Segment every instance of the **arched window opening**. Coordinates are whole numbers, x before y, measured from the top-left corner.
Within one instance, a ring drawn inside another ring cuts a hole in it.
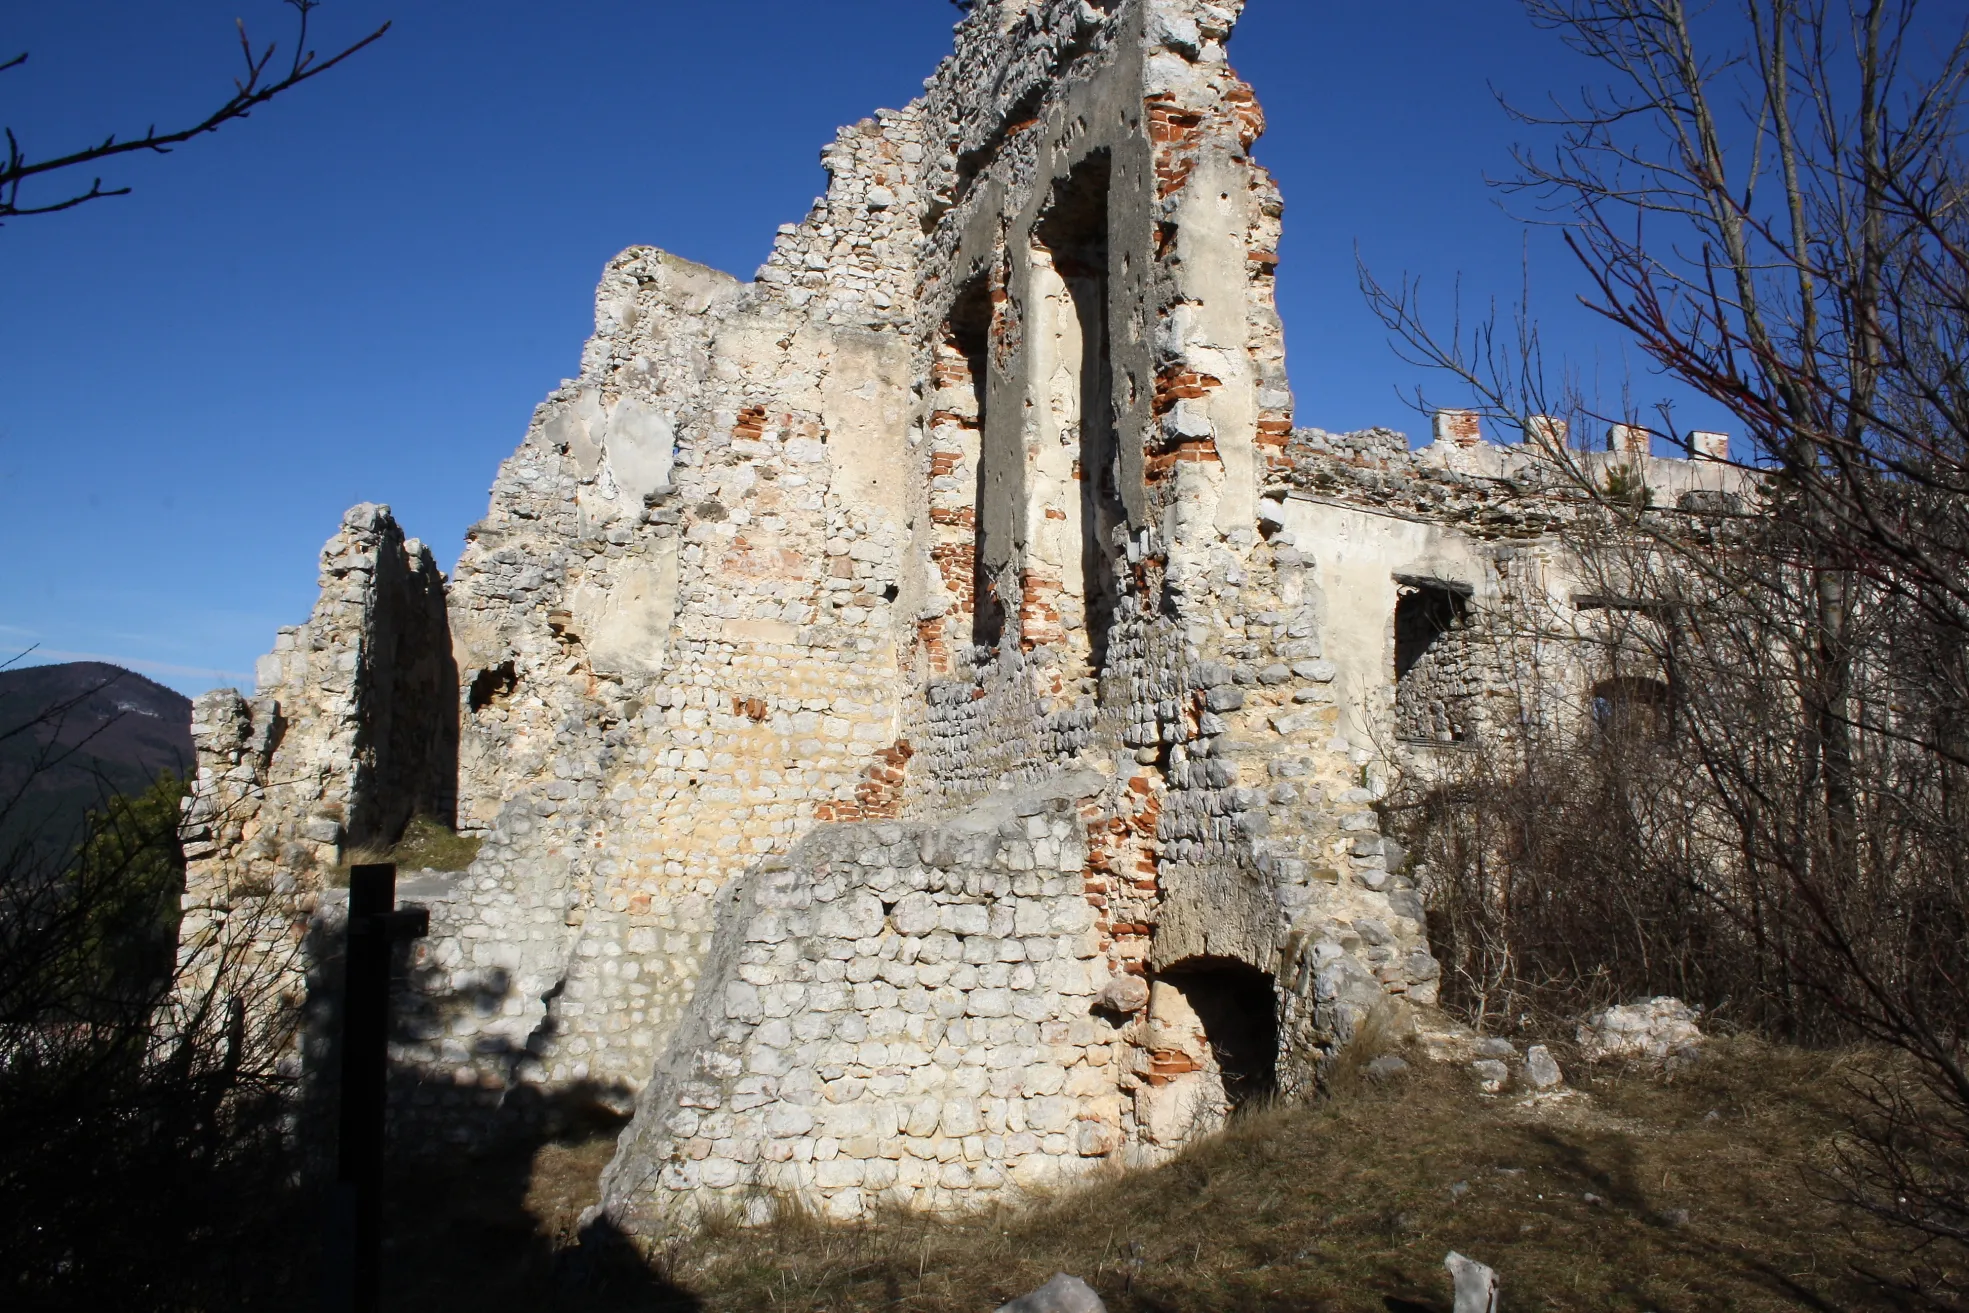
[[[1672,694],[1668,684],[1656,678],[1625,676],[1601,680],[1591,687],[1588,704],[1591,720],[1596,731],[1607,740],[1618,743],[1643,744],[1664,742],[1669,736],[1672,723]]]
[[[1121,496],[1109,319],[1110,282],[1109,195],[1111,160],[1106,151],[1093,153],[1054,185],[1049,208],[1033,232],[1034,312],[1041,318],[1036,331],[1039,404],[1044,414],[1036,491],[1043,501],[1040,556],[1058,573],[1058,617],[1064,643],[1096,676],[1105,664],[1110,630],[1119,596],[1113,533],[1126,519]]]

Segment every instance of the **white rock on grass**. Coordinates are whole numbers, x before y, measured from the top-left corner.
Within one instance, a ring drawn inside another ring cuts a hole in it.
[[[1677,1065],[1695,1060],[1704,1037],[1696,1024],[1696,1012],[1678,998],[1660,996],[1641,1002],[1609,1008],[1586,1019],[1576,1034],[1583,1053],[1591,1061],[1624,1060],[1660,1065]]]
[[[1106,1313],[1105,1305],[1093,1289],[1080,1278],[1057,1272],[1047,1283],[1029,1293],[1000,1306],[996,1313]]]
[[[1526,1083],[1536,1090],[1548,1090],[1563,1084],[1563,1073],[1547,1047],[1542,1045],[1531,1045],[1527,1051],[1522,1071]]]
[[[1453,1313],[1497,1313],[1499,1306],[1499,1282],[1495,1270],[1452,1250],[1446,1257],[1444,1265],[1451,1274],[1454,1294]]]

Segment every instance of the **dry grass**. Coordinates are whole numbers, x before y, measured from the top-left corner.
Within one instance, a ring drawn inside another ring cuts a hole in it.
[[[461,871],[466,869],[477,855],[482,841],[478,838],[459,835],[442,822],[421,813],[411,819],[388,859],[405,869],[424,869],[442,871]]]
[[[1889,1240],[1828,1201],[1814,1175],[1838,1127],[1842,1060],[1738,1040],[1717,1042],[1709,1059],[1670,1083],[1616,1072],[1578,1080],[1585,1092],[1529,1108],[1517,1098],[1480,1098],[1462,1070],[1424,1066],[1385,1087],[1363,1081],[1317,1107],[1264,1110],[1161,1169],[1111,1177],[1021,1208],[940,1221],[901,1213],[846,1227],[791,1214],[762,1229],[718,1227],[654,1256],[663,1275],[596,1272],[555,1263],[611,1146],[606,1139],[546,1146],[508,1191],[530,1232],[483,1244],[465,1219],[447,1223],[455,1255],[435,1268],[471,1267],[472,1299],[432,1281],[405,1285],[401,1307],[895,1311],[979,1313],[1063,1270],[1088,1278],[1115,1311],[1447,1309],[1443,1254],[1454,1248],[1495,1266],[1512,1309],[1677,1310],[1896,1307],[1854,1267],[1891,1264]],[[437,1256],[405,1252],[405,1277]]]
[[[410,819],[397,843],[387,847],[353,849],[345,854],[342,863],[330,870],[329,883],[334,887],[347,887],[350,868],[356,865],[375,863],[394,863],[402,870],[462,871],[468,868],[481,846],[481,838],[459,835],[441,821],[419,812]]]

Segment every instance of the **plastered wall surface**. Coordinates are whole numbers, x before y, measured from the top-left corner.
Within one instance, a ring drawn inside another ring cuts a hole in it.
[[[1455,436],[1417,453],[1398,435],[1296,429],[1272,284],[1284,206],[1251,152],[1264,118],[1225,54],[1241,5],[1190,0],[981,0],[918,100],[846,127],[822,153],[830,185],[749,282],[640,246],[609,263],[580,373],[543,400],[448,581],[382,507],[358,507],[323,554],[322,599],[308,624],[282,633],[253,698],[217,693],[197,704],[198,781],[188,816],[187,961],[242,935],[269,957],[319,941],[336,913],[339,866],[420,812],[481,842],[468,870],[406,872],[401,896],[432,910],[432,935],[415,945],[395,1057],[394,1131],[409,1150],[480,1141],[596,1099],[630,1112],[603,1207],[642,1233],[784,1190],[846,1217],[886,1200],[953,1208],[1097,1165],[1170,1154],[1258,1092],[1304,1093],[1371,1009],[1436,998],[1420,895],[1375,812],[1398,753],[1401,727],[1465,717],[1478,733],[1502,657],[1493,613],[1562,612],[1570,585],[1531,453]],[[1410,577],[1466,585],[1472,621],[1445,629],[1404,691],[1394,675],[1396,612]],[[1663,493],[1728,489],[1721,467],[1628,456]],[[308,1016],[304,962],[284,1020]]]

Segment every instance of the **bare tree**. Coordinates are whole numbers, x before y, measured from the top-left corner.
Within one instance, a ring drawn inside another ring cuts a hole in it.
[[[1,737],[44,741],[0,795],[0,915],[0,1123],[7,1127],[7,1152],[0,1156],[0,1298],[19,1308],[136,1307],[151,1309],[258,1307],[292,1294],[306,1255],[307,1199],[293,1188],[302,1149],[292,1133],[291,1035],[261,1019],[284,1015],[274,1003],[300,950],[269,955],[259,942],[276,900],[244,905],[236,921],[200,929],[192,956],[178,951],[184,859],[178,837],[183,779],[168,772],[142,793],[124,796],[98,774],[99,803],[76,835],[30,815],[43,800],[31,786],[52,772],[76,773],[90,737],[59,732],[82,701],[114,683],[115,677],[40,707],[11,707]]]
[[[1960,149],[1969,31],[1958,9],[1911,0],[1756,0],[1698,9],[1677,0],[1526,0],[1529,14],[1604,72],[1604,84],[1548,114],[1518,114],[1551,144],[1521,151],[1507,190],[1545,205],[1590,280],[1588,306],[1629,335],[1665,374],[1725,407],[1744,439],[1736,459],[1752,481],[1748,503],[1704,498],[1657,508],[1554,450],[1577,507],[1579,556],[1612,593],[1651,599],[1650,619],[1630,636],[1674,669],[1673,802],[1634,831],[1633,857],[1695,900],[1750,969],[1719,974],[1755,996],[1757,1020],[1800,1038],[1865,1037],[1902,1056],[1872,1082],[1844,1175],[1856,1201],[1907,1227],[1927,1245],[1929,1291],[1960,1302],[1969,1234],[1969,714],[1969,180]],[[1414,284],[1385,288],[1363,269],[1363,290],[1419,362],[1451,372],[1496,416],[1535,436],[1559,416],[1580,436],[1643,417],[1599,405],[1548,373],[1530,316],[1439,333],[1421,311]],[[1649,426],[1656,439],[1690,449],[1665,407]],[[1649,791],[1630,760],[1618,805]]]
[[[6,128],[7,155],[0,167],[0,223],[11,217],[61,212],[104,197],[128,194],[130,187],[105,187],[102,176],[94,176],[86,189],[64,181],[82,175],[93,165],[135,152],[168,153],[174,146],[248,117],[255,108],[331,69],[380,38],[391,27],[389,22],[325,59],[307,46],[310,16],[321,0],[285,0],[298,14],[291,58],[276,64],[277,45],[272,42],[257,51],[242,19],[236,23],[243,68],[234,80],[231,94],[196,122],[169,131],[152,124],[139,136],[113,134],[98,143],[59,155],[36,157],[28,155],[12,128]],[[59,179],[55,198],[43,201],[22,201],[22,185],[32,179]],[[29,57],[25,52],[0,62],[0,73],[21,67]]]

